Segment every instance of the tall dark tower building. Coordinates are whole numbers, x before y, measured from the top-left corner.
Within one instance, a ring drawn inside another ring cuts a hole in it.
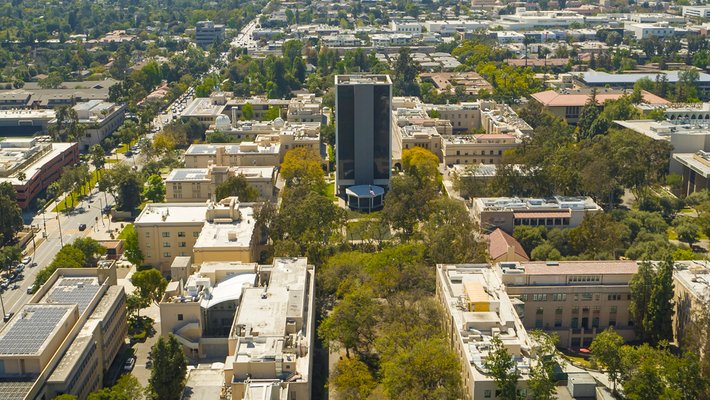
[[[337,194],[347,200],[348,205],[352,208],[367,210],[381,208],[385,190],[389,185],[392,153],[391,138],[391,81],[388,75],[337,75],[335,78],[336,90],[336,186]]]

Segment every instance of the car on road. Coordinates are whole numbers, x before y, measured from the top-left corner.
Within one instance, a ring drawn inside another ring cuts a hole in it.
[[[123,368],[124,371],[129,372],[132,370],[135,365],[135,357],[130,356],[124,363]]]
[[[27,288],[27,294],[33,294],[36,289],[37,289],[37,285],[35,284],[33,284]]]
[[[134,153],[130,150],[129,150],[125,152],[124,155],[126,157],[131,157],[133,154]]]
[[[15,272],[18,273],[22,272],[24,270],[25,266],[25,264],[20,264],[15,268]]]
[[[79,231],[83,231],[86,230],[87,227],[86,224],[82,223],[78,226]]]
[[[9,312],[4,315],[3,320],[4,322],[8,322],[15,314],[14,312]]]
[[[27,256],[28,257],[25,257],[20,261],[25,264],[29,264],[32,259],[31,257]]]

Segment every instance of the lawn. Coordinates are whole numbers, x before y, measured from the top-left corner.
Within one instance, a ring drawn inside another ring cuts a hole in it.
[[[71,204],[76,204],[83,195],[81,193],[81,189],[73,191],[66,197],[61,200],[53,210],[53,212],[59,212],[63,211],[69,207],[71,207]],[[83,187],[84,193],[90,193],[95,184],[97,183],[99,178],[98,171],[92,171],[91,177],[87,183]]]
[[[337,197],[335,195],[335,183],[333,182],[331,183],[329,183],[326,187],[326,191],[325,193],[327,197],[333,201],[337,201]]]
[[[117,240],[125,240],[127,232],[133,229],[133,224],[131,224],[129,223],[124,226],[117,238]]]

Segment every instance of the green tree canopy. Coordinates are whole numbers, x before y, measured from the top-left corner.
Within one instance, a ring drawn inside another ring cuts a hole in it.
[[[182,396],[187,373],[187,359],[185,355],[181,343],[172,335],[166,336],[161,336],[151,349],[151,355],[153,362],[153,366],[149,380],[149,389],[152,394],[156,398],[163,400],[179,400]]]
[[[241,174],[234,176],[230,176],[216,187],[215,194],[217,200],[221,200],[227,197],[236,196],[239,198],[240,202],[252,202],[257,201],[260,195],[259,190],[253,186],[249,184],[246,178],[243,174]]]

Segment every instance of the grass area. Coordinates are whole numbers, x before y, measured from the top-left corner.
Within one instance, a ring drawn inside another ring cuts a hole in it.
[[[565,354],[564,357],[568,359],[572,362],[578,365],[581,365],[587,368],[592,368],[592,366],[589,360],[582,357]]]
[[[337,198],[334,193],[335,191],[335,182],[332,182],[326,186],[326,196],[333,201],[337,201]]]
[[[133,224],[127,223],[121,231],[117,238],[119,240],[125,240],[126,238],[126,232],[128,232],[133,226]],[[130,226],[131,228],[128,227]]]
[[[673,227],[669,227],[667,233],[669,241],[670,240],[678,240],[678,236],[676,232]]]
[[[117,149],[117,153],[123,154],[124,153],[128,151],[130,147],[137,143],[137,139],[135,139],[128,144],[123,144],[119,147]]]
[[[114,164],[119,163],[119,160],[118,160],[114,158],[107,157],[105,160],[105,163],[108,164]]]
[[[51,211],[55,212],[59,212],[63,211],[69,207],[73,204],[76,204],[82,196],[82,188],[84,193],[89,193],[98,181],[99,177],[99,174],[97,170],[93,171],[89,180],[83,187],[73,191],[58,203],[56,207]]]
[[[690,214],[695,212],[696,211],[692,208],[686,207],[682,209],[681,208],[680,213],[685,214]]]

